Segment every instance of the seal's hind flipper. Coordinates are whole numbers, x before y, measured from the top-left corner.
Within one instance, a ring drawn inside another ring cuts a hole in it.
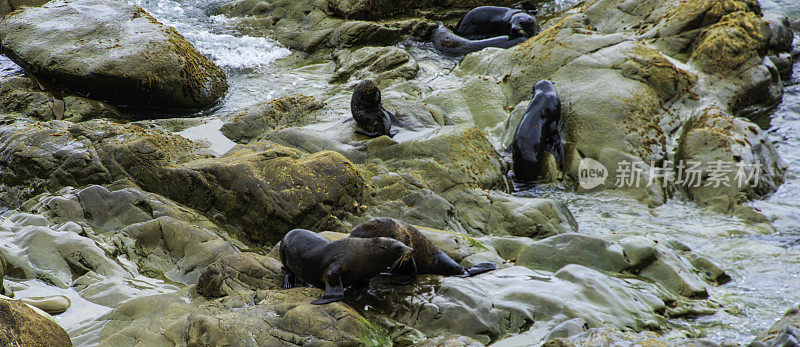
[[[342,123],[346,123],[351,121],[355,121],[355,118],[353,117],[349,117],[349,118],[343,121]]]
[[[390,120],[391,124],[402,127],[403,125],[401,121],[391,112],[390,112],[382,107],[381,108],[381,109],[384,113],[388,115]]]
[[[469,276],[473,276],[486,272],[491,271],[496,269],[496,265],[494,263],[490,263],[486,262],[488,263],[480,263],[473,266],[466,270],[469,274]]]
[[[354,132],[357,134],[359,134],[373,138],[381,136],[382,134],[378,132],[368,132],[361,130],[355,130]]]
[[[318,305],[325,304],[342,300],[344,297],[344,290],[340,275],[337,268],[329,270],[323,278],[323,282],[325,283],[325,292],[323,296],[311,302],[313,304]]]

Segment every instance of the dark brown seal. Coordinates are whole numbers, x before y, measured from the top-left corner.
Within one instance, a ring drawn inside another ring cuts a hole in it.
[[[372,219],[356,226],[350,233],[350,238],[367,238],[384,237],[396,239],[415,250],[412,257],[413,262],[404,262],[390,271],[394,274],[410,275],[413,282],[417,274],[432,274],[467,277],[496,269],[494,263],[481,263],[467,269],[461,266],[427,239],[417,228],[403,221],[392,218],[381,217]]]
[[[364,80],[355,87],[351,100],[351,112],[353,117],[357,123],[363,130],[358,130],[354,132],[371,137],[376,137],[384,135],[392,137],[397,133],[391,129],[392,124],[403,126],[393,114],[382,107],[381,102],[381,93],[377,85],[371,80]]]
[[[459,21],[454,31],[456,34],[469,39],[483,39],[491,37],[503,36],[507,36],[512,39],[522,37],[531,37],[535,35],[540,31],[540,27],[534,16],[524,10],[493,6],[481,6],[470,11]]]
[[[481,50],[488,47],[494,47],[507,49],[526,41],[528,37],[520,37],[512,38],[508,36],[500,36],[477,40],[471,40],[457,35],[442,24],[432,33],[431,39],[435,48],[441,52],[450,55],[456,56],[463,55]]]
[[[307,283],[325,290],[323,296],[311,302],[313,304],[323,304],[341,300],[344,296],[344,287],[366,288],[371,278],[409,259],[414,250],[400,242],[389,238],[346,238],[336,241],[330,241],[321,235],[305,229],[295,229],[286,234],[279,247],[281,261],[285,272],[284,290]]]
[[[539,175],[542,158],[545,151],[549,152],[554,156],[560,168],[563,164],[565,154],[563,144],[558,128],[561,116],[561,103],[552,81],[542,80],[535,84],[533,91],[533,97],[515,133],[511,146],[515,181],[519,183],[530,183],[535,182]]]

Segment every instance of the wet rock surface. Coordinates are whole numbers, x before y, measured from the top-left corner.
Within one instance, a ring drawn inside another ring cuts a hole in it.
[[[793,307],[786,312],[783,317],[766,331],[758,335],[749,345],[754,347],[771,346],[790,346],[800,344],[800,307]]]

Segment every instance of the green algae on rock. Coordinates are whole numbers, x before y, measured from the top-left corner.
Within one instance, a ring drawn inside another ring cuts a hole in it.
[[[120,2],[100,0],[63,1],[56,0],[39,7],[24,7],[4,17],[0,25],[0,36],[3,52],[28,72],[58,88],[122,105],[169,108],[200,108],[212,105],[227,92],[226,76],[220,68],[200,53],[173,28],[162,24],[140,8]]]

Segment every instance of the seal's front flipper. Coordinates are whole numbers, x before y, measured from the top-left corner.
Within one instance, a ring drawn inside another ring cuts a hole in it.
[[[393,284],[398,285],[409,285],[416,281],[417,275],[417,267],[415,261],[413,257],[411,257],[410,262],[410,274],[407,274],[408,278],[409,279],[403,280],[393,280]]]
[[[325,304],[342,300],[344,297],[344,290],[338,270],[338,268],[329,270],[327,274],[324,276],[323,281],[325,284],[325,292],[323,296],[311,302],[313,304],[318,305]]]
[[[469,276],[473,276],[486,272],[491,271],[496,269],[496,265],[493,263],[480,263],[473,266],[466,270],[469,274]]]
[[[284,276],[284,281],[282,289],[290,289],[295,287],[294,279],[295,275],[291,273],[287,272]]]

